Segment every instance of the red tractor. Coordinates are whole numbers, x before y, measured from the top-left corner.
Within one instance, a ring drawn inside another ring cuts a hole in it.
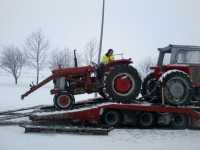
[[[114,101],[126,102],[132,100],[136,98],[140,92],[141,86],[141,80],[139,75],[136,69],[130,65],[132,63],[131,59],[122,59],[120,60],[116,60],[104,66],[103,81],[99,81],[98,76],[98,65],[78,67],[77,66],[70,68],[59,68],[52,71],[52,75],[38,84],[39,85],[31,86],[29,91],[22,95],[22,99],[42,86],[52,80],[54,84],[54,89],[51,90],[51,94],[55,94],[53,101],[56,108],[61,109],[68,109],[73,106],[74,102],[75,102],[74,95],[88,93],[99,92],[100,94],[105,93],[108,97]]]
[[[157,66],[150,68],[153,70],[144,80],[142,86],[142,95],[149,101],[159,102],[162,98],[166,104],[174,105],[178,106],[179,105],[188,105],[194,103],[194,102],[199,103],[200,101],[200,47],[196,46],[172,45],[163,48],[159,48],[159,56]]]

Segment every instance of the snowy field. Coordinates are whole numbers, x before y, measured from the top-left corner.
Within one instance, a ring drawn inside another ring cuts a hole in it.
[[[117,129],[110,132],[108,136],[94,136],[80,135],[58,134],[25,134],[24,129],[17,126],[5,126],[0,128],[0,150],[38,150],[42,149],[53,150],[57,149],[80,150],[101,150],[110,149],[121,150],[132,149],[139,150],[137,149],[146,150],[144,149],[153,150],[200,150],[200,131],[196,130],[162,130],[150,129],[146,130],[134,129]],[[0,91],[1,95],[0,106],[0,111],[28,106],[43,104],[52,104],[52,96],[48,93],[52,86],[53,85],[49,84],[37,92],[28,97],[23,101],[20,100],[20,95],[28,88],[27,84],[33,81],[33,75],[26,73],[20,80],[18,86],[13,85],[13,78],[4,73],[0,71]],[[89,97],[89,95],[84,95],[76,98],[79,99]],[[41,77],[44,78],[45,74]]]

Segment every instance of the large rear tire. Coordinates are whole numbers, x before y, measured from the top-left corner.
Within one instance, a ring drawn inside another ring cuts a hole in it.
[[[129,101],[136,98],[140,92],[141,84],[141,79],[136,69],[131,66],[125,65],[120,65],[122,66],[118,66],[111,70],[112,71],[108,74],[105,82],[106,92],[113,100],[125,102]]]
[[[175,72],[169,71],[171,72],[167,72],[161,77],[162,79],[162,85],[163,89],[161,93],[163,92],[163,96],[166,103],[168,104],[177,106],[182,105],[186,105],[190,103],[191,99],[192,84],[190,79],[188,75],[186,73],[179,71],[173,71]]]

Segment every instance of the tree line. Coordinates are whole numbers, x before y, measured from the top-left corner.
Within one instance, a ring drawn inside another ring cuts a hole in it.
[[[49,55],[50,46],[49,41],[41,30],[40,30],[30,34],[26,39],[24,43],[23,47],[20,48],[14,45],[9,45],[3,46],[1,51],[0,52],[0,68],[2,69],[13,76],[15,84],[17,84],[22,72],[22,70],[26,65],[34,70],[35,70],[35,83],[33,84],[38,84],[40,80],[40,75],[41,71],[45,68],[55,69],[59,66],[66,67],[70,67],[74,66],[74,62],[73,49],[72,50],[68,48],[64,48],[60,50],[58,49],[54,49],[52,53]],[[79,61],[79,65],[87,65],[91,63],[92,61],[97,63],[98,44],[96,40],[97,39],[90,39],[85,45],[84,50],[82,55],[78,52],[77,57]]]
[[[61,49],[54,49],[52,53],[49,55],[50,46],[49,41],[41,30],[31,33],[26,39],[22,48],[20,48],[14,45],[9,45],[2,47],[0,55],[0,68],[4,70],[13,76],[15,84],[17,84],[22,72],[22,69],[26,66],[32,68],[35,72],[35,83],[33,84],[38,84],[40,79],[40,75],[41,71],[45,68],[54,69],[59,66],[64,67],[74,67],[74,58],[73,49],[65,48]],[[91,62],[97,63],[98,57],[98,43],[96,39],[90,39],[85,45],[83,53],[78,52],[77,57],[79,61],[79,66],[91,64]],[[142,60],[139,64],[137,68],[143,79],[150,71],[150,67],[155,65],[155,59],[149,57]]]

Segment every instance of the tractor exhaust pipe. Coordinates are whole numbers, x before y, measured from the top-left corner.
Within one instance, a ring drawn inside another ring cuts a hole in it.
[[[74,66],[77,67],[78,67],[78,64],[76,54],[76,48],[74,51]]]

